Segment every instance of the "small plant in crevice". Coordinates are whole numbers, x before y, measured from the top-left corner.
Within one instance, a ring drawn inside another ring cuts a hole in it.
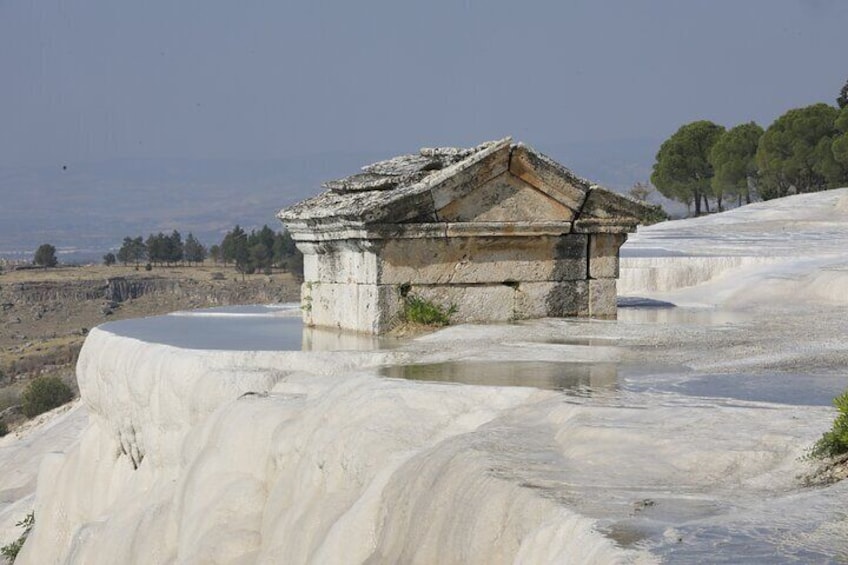
[[[837,416],[830,430],[825,432],[813,445],[808,452],[807,456],[812,459],[823,459],[837,457],[848,453],[848,390],[834,399],[833,403],[838,412]]]
[[[1,547],[0,548],[0,555],[6,558],[9,563],[14,563],[20,550],[24,544],[31,531],[35,521],[33,512],[30,512],[24,519],[16,523],[16,526],[24,528],[24,530],[17,540]]]
[[[403,299],[403,320],[409,323],[431,326],[445,326],[449,325],[451,316],[457,312],[457,306],[453,303],[447,308],[441,307],[428,300],[412,295],[406,295]]]

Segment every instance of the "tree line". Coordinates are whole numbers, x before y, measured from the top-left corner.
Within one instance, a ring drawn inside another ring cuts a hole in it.
[[[694,208],[696,215],[710,211],[710,201],[714,202],[720,212],[728,199],[749,203],[756,197],[767,200],[797,193],[815,192],[848,185],[848,81],[836,99],[837,107],[823,103],[792,109],[780,116],[765,130],[753,121],[727,129],[708,120],[699,120],[682,126],[662,144],[657,154],[650,181],[665,196]]]
[[[220,244],[213,244],[208,249],[190,232],[184,241],[179,231],[175,230],[169,235],[163,233],[151,234],[146,238],[126,236],[116,254],[110,252],[103,256],[104,265],[112,265],[119,262],[125,265],[133,264],[137,266],[144,264],[148,269],[155,265],[168,266],[179,264],[201,264],[209,257],[214,263],[233,264],[237,271],[243,274],[252,274],[258,272],[269,274],[274,267],[292,271],[302,271],[302,257],[287,230],[275,232],[265,224],[260,230],[252,230],[249,234],[237,224],[234,228],[226,233]]]
[[[276,233],[265,224],[259,231],[253,230],[248,234],[238,224],[225,235],[220,245],[213,245],[209,251],[210,256],[216,263],[221,261],[225,264],[232,263],[238,272],[245,274],[252,274],[256,272],[269,273],[274,266],[296,272],[302,272],[303,260],[302,255],[297,249],[289,232],[285,229]]]

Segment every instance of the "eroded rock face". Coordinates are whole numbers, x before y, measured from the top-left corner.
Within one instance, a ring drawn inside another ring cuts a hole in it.
[[[305,323],[373,333],[387,332],[398,322],[406,296],[413,295],[455,312],[454,320],[481,322],[568,316],[615,318],[616,279],[618,275],[618,251],[644,211],[641,204],[587,182],[553,160],[524,145],[513,145],[508,138],[469,148],[423,148],[418,155],[404,155],[363,167],[362,173],[324,184],[329,191],[281,211],[278,216],[288,227],[304,257],[303,311]]]

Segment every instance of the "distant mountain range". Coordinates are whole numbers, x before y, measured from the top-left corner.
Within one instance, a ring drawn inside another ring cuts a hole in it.
[[[206,246],[219,242],[225,233],[237,223],[249,230],[267,224],[277,230],[275,214],[278,209],[319,192],[323,181],[348,175],[363,165],[394,155],[372,152],[349,154],[334,153],[266,161],[197,160],[116,160],[84,164],[58,163],[54,166],[37,168],[0,168],[0,258],[29,259],[40,243],[56,245],[62,262],[98,261],[104,253],[119,246],[123,237],[178,230],[185,236],[190,231]],[[571,144],[538,148],[578,174],[615,190],[625,191],[638,181],[647,181],[659,141],[654,140],[625,141]]]

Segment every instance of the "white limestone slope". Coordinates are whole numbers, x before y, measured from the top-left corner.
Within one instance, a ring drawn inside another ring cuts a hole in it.
[[[842,510],[848,484],[805,490],[795,477],[809,468],[798,458],[829,424],[833,411],[824,403],[808,406],[802,398],[818,381],[796,373],[816,371],[834,382],[848,363],[848,322],[842,313],[848,287],[848,189],[754,205],[721,215],[641,229],[627,245],[633,256],[623,260],[621,288],[627,295],[744,310],[745,316],[699,325],[663,310],[664,323],[622,315],[620,321],[544,320],[512,325],[451,327],[390,350],[349,352],[201,351],[142,341],[101,328],[91,331],[80,356],[78,377],[89,421],[78,443],[64,454],[47,455],[40,471],[35,506],[37,524],[19,559],[21,563],[233,563],[573,563],[747,561],[819,562],[848,551],[848,530]],[[406,381],[379,376],[377,366],[453,361],[568,363],[603,374],[573,395],[528,388]],[[720,394],[711,382],[716,372],[742,391],[768,389],[773,374],[800,379],[783,402]],[[614,369],[611,384],[605,371],[621,362],[639,367],[634,375]],[[685,273],[668,276],[662,289],[654,283],[662,272]]]
[[[40,416],[14,432],[0,438],[0,546],[16,539],[22,531],[15,525],[32,510],[38,470],[45,453],[62,451],[70,447],[77,439],[88,422],[86,411],[78,401]]]
[[[624,246],[618,290],[620,296],[662,296],[680,304],[741,306],[786,300],[841,304],[848,303],[848,188],[817,193],[797,195],[773,201],[752,204],[720,214],[692,219],[666,222],[638,230]],[[711,282],[709,287],[684,290]]]
[[[264,354],[180,351],[165,345],[147,344],[94,329],[85,343],[79,366],[80,385],[92,419],[77,448],[65,456],[49,457],[41,470],[36,508],[37,526],[20,557],[22,563],[239,563],[480,562],[538,562],[539,551],[554,557],[559,550],[584,561],[610,562],[627,555],[593,531],[593,522],[490,472],[488,457],[474,448],[480,436],[468,436],[502,413],[534,400],[535,389],[414,385],[345,370],[350,357],[338,352],[336,366],[308,362],[313,372],[288,372],[308,357],[298,352]],[[385,355],[376,353],[363,364],[380,362]]]

